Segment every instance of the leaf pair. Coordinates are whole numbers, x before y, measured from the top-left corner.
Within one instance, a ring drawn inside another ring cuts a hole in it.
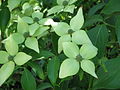
[[[76,59],[79,54],[82,58],[79,57],[80,61],[81,67],[83,70],[84,71],[90,74],[96,78],[97,78],[97,75],[95,73],[95,68],[94,63],[89,60],[90,59],[91,59],[97,55],[97,48],[95,47],[91,44],[83,44],[83,47],[82,45],[79,51],[79,47],[74,43],[70,42],[64,42],[63,45],[63,51],[66,56],[69,57],[68,59],[64,60],[62,64],[61,64],[59,76],[61,78],[66,78],[64,77],[75,75],[79,70],[79,61]]]
[[[57,4],[59,4],[55,6],[48,10],[48,14],[46,15],[49,15],[59,13],[63,11],[66,12],[73,13],[74,11],[75,5],[72,4],[74,3],[78,0],[57,0]]]

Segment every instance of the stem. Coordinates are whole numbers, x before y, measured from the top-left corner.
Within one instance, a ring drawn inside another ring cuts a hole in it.
[[[110,24],[103,21],[104,24],[110,27],[115,28],[115,26]]]

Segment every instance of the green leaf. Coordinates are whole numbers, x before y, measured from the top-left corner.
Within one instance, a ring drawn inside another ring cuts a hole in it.
[[[84,23],[84,20],[82,8],[81,6],[78,11],[76,16],[75,16],[71,19],[70,24],[71,28],[75,31],[80,29],[82,27]]]
[[[1,9],[0,12],[0,28],[2,32],[5,30],[9,22],[10,18],[10,12],[8,7],[5,7]]]
[[[86,17],[86,22],[84,23],[83,28],[88,27],[94,26],[95,24],[99,22],[103,22],[103,17],[100,15],[95,15],[91,16],[87,18]]]
[[[36,11],[32,13],[32,17],[33,19],[38,18],[39,20],[42,19],[43,15],[44,14],[38,11]]]
[[[120,0],[109,0],[109,3],[108,1],[107,6],[106,4],[102,11],[102,13],[107,14],[111,14],[115,12],[119,12],[120,11],[120,7],[119,6]]]
[[[25,90],[36,90],[36,83],[35,79],[31,73],[30,71],[25,68],[22,74],[21,81],[22,88]]]
[[[38,87],[38,89],[36,90],[44,90],[50,88],[52,88],[52,85],[49,83],[41,83]]]
[[[54,28],[55,33],[60,36],[62,36],[68,33],[68,31],[70,28],[70,27],[67,23],[61,22],[59,22]],[[63,27],[64,27],[64,28],[63,29]]]
[[[79,62],[77,60],[73,59],[67,59],[63,61],[60,67],[59,78],[63,78],[74,75],[79,71]]]
[[[61,12],[64,7],[65,6],[57,6],[59,5],[55,6],[48,10],[48,14],[47,15],[55,14]]]
[[[11,35],[10,38],[9,36],[5,43],[5,47],[8,53],[13,56],[17,54],[18,52],[18,45],[12,37]]]
[[[71,42],[63,42],[63,51],[66,56],[70,58],[76,58],[77,55],[79,55],[79,48],[75,43]]]
[[[14,58],[15,63],[18,65],[22,65],[29,61],[32,57],[31,56],[26,54],[27,53],[21,52],[19,52]]]
[[[70,42],[71,41],[71,37],[68,33],[67,35],[64,35],[59,38],[58,43],[58,53],[61,53],[63,49],[63,47],[62,43],[65,42]]]
[[[88,73],[93,76],[93,77],[98,78],[96,74],[95,73],[95,66],[93,62],[89,60],[82,60],[81,63],[81,67],[83,70],[84,71]]]
[[[104,5],[105,7],[105,3],[100,3],[96,5],[95,5],[89,10],[88,15],[90,16],[94,15],[97,11],[103,8]]]
[[[34,34],[39,27],[40,25],[36,23],[29,25],[29,32],[31,36]]]
[[[80,49],[80,55],[83,57],[81,58],[87,59],[91,59],[97,55],[97,53],[98,49],[94,46],[91,44],[86,44],[82,45],[82,47]]]
[[[64,8],[64,12],[66,12],[73,13],[74,11],[75,5],[69,5]]]
[[[4,64],[4,63],[8,62],[8,60],[9,54],[5,51],[0,51],[0,64]]]
[[[15,66],[14,62],[10,61],[9,62],[3,65],[2,66],[0,69],[0,86],[6,81],[13,72]]]
[[[23,35],[19,33],[13,33],[11,36],[17,44],[19,44],[23,43],[25,39]]]
[[[32,62],[28,62],[28,64],[37,75],[39,78],[44,80],[45,78],[45,76],[42,68],[38,63]]]
[[[33,23],[33,19],[31,17],[25,16],[23,18],[22,16],[22,21],[23,19],[26,23],[31,24]]]
[[[21,1],[22,0],[8,0],[8,6],[11,12],[14,8],[18,7]]]
[[[115,24],[116,28],[116,31],[117,39],[119,43],[120,46],[120,15],[118,16],[116,16],[116,20],[117,20]]]
[[[26,47],[27,47],[37,52],[38,54],[39,52],[38,42],[36,38],[32,37],[28,37],[25,42]]]
[[[55,85],[56,83],[57,78],[58,76],[58,72],[60,64],[60,60],[56,57],[54,57],[49,61],[48,62],[47,68],[48,76],[48,77],[52,84]]]
[[[77,44],[79,45],[86,44],[92,44],[87,34],[84,30],[79,30],[75,32],[72,34],[72,41]]]
[[[19,17],[18,18],[17,31],[22,34],[24,34],[30,30],[27,28],[29,28],[27,23],[24,21]]]
[[[101,89],[115,90],[119,89],[120,87],[120,82],[119,84],[120,80],[119,78],[120,76],[120,71],[119,73],[120,67],[120,57],[116,58],[108,60],[104,63],[107,70],[107,72],[104,71],[102,67],[101,67],[97,70],[97,74],[99,78],[100,79],[94,80],[93,85],[93,89],[98,90],[99,89],[103,90]]]
[[[91,40],[94,46],[95,45],[98,49],[98,55],[96,55],[100,58],[104,56],[106,51],[106,47],[108,39],[108,35],[109,36],[107,27],[104,25],[97,25],[97,26],[88,31],[88,35]],[[94,33],[94,34],[93,35],[93,33]]]

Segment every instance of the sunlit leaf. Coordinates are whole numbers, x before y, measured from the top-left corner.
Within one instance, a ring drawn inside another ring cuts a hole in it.
[[[67,59],[63,61],[60,67],[59,78],[63,78],[74,75],[79,71],[79,62],[77,60],[73,59]]]
[[[48,10],[48,14],[46,15],[49,15],[61,12],[64,7],[65,6],[57,6],[59,5],[55,6]]]
[[[0,64],[4,64],[4,63],[8,62],[8,60],[9,54],[5,51],[0,51]]]
[[[76,16],[75,16],[71,19],[70,24],[71,28],[75,31],[80,29],[82,27],[84,23],[84,20],[82,8],[81,6],[78,11]]]
[[[72,34],[72,41],[79,45],[86,44],[92,44],[87,34],[84,30],[79,30],[75,32]]]
[[[40,25],[36,23],[29,25],[29,31],[31,36],[34,34],[39,27]]]
[[[82,45],[82,47],[80,49],[80,55],[83,57],[81,58],[87,59],[91,59],[97,55],[97,53],[98,49],[94,46],[91,44],[86,44]]]
[[[27,32],[28,32],[28,24],[19,17],[18,18],[17,31],[22,34],[23,34]]]
[[[8,0],[8,6],[10,10],[10,11],[19,6],[19,5],[21,1],[22,0]]]
[[[8,38],[5,43],[5,47],[8,53],[13,56],[17,54],[18,50],[18,45],[12,37],[11,36],[9,37]]]
[[[14,33],[10,36],[13,38],[17,44],[19,44],[23,43],[25,39],[23,35],[19,33]]]
[[[69,29],[70,29],[70,27],[67,23],[61,22],[59,22],[54,28],[55,33],[60,36],[67,34]]]
[[[2,66],[0,69],[0,86],[6,81],[13,72],[14,68],[15,65],[13,61],[9,61],[9,62],[3,65]]]
[[[32,37],[28,37],[25,42],[26,47],[27,47],[39,53],[38,42],[36,38]]]
[[[82,60],[81,63],[81,67],[83,70],[84,71],[88,73],[93,76],[93,77],[98,78],[96,74],[95,73],[95,66],[93,62],[89,60]]]
[[[64,10],[66,12],[68,12],[73,13],[74,11],[75,5],[69,5],[65,7]]]
[[[36,11],[32,13],[32,17],[33,19],[38,18],[39,20],[43,17],[43,13],[39,12],[40,11]]]
[[[31,56],[26,54],[27,53],[21,52],[19,52],[14,58],[15,63],[18,65],[22,65],[29,61],[32,57]]]
[[[76,58],[77,55],[79,55],[79,48],[75,43],[71,42],[63,42],[63,51],[66,56],[72,58]]]
[[[21,18],[26,22],[26,23],[31,24],[33,23],[33,19],[31,17],[25,16]]]
[[[71,37],[68,33],[67,35],[64,35],[59,38],[58,43],[58,53],[62,53],[61,52],[63,49],[62,43],[65,42],[70,42],[71,41]]]

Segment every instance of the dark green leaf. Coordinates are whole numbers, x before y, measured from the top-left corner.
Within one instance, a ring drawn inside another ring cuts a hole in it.
[[[10,12],[8,8],[6,7],[4,7],[0,12],[0,28],[2,31],[3,32],[6,28],[10,19]]]
[[[108,40],[108,30],[105,25],[99,25],[94,28],[88,31],[88,34],[92,42],[98,49],[98,57],[101,57],[105,55],[105,50],[106,44]]]
[[[38,87],[38,89],[36,90],[44,90],[48,88],[52,88],[52,85],[49,83],[41,83]]]
[[[48,63],[47,69],[48,75],[48,77],[52,84],[55,85],[58,75],[58,72],[60,64],[59,59],[56,57],[52,58]]]
[[[117,19],[116,24],[116,31],[117,39],[120,45],[120,15],[116,17],[116,21]]]
[[[120,0],[109,0],[109,1],[102,11],[102,13],[107,14],[111,14],[115,12],[120,12]]]
[[[38,64],[34,62],[28,62],[28,64],[38,76],[40,79],[44,79],[45,78],[42,67]]]
[[[22,88],[25,90],[36,90],[36,83],[35,79],[31,73],[30,71],[25,68],[22,74],[21,81]]]
[[[119,84],[120,80],[119,78],[120,76],[120,70],[119,72],[120,68],[120,57],[118,58],[112,59],[105,62],[105,65],[108,72],[106,72],[102,69],[104,68],[99,68],[97,73],[98,77],[98,79],[96,80],[94,80],[93,88],[96,90],[97,89],[102,89],[103,90],[103,88],[106,89],[110,89],[108,90],[112,89],[116,89],[115,90],[119,88],[120,88],[120,82]]]

